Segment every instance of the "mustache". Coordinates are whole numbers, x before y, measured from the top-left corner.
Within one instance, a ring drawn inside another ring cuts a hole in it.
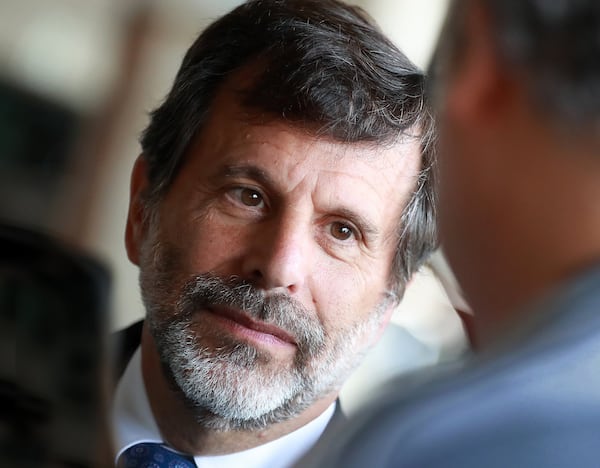
[[[267,294],[241,278],[234,276],[225,279],[211,274],[201,274],[193,277],[184,284],[178,305],[178,309],[183,316],[188,318],[197,311],[212,306],[219,306],[241,310],[251,318],[277,327],[290,334],[294,339],[301,354],[307,356],[312,356],[319,353],[325,345],[325,332],[318,318],[307,310],[300,302],[283,293]]]

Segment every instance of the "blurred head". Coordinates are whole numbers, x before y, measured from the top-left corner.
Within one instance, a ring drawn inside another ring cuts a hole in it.
[[[525,95],[542,116],[555,121],[558,126],[576,128],[582,125],[589,128],[600,124],[600,62],[596,59],[600,53],[600,43],[598,37],[600,26],[600,4],[592,0],[567,0],[554,2],[535,0],[454,0],[451,4],[442,39],[439,43],[434,69],[437,75],[447,73],[460,68],[462,55],[470,40],[467,31],[468,17],[478,8],[488,28],[489,39],[499,61],[508,73],[520,79],[525,89]]]
[[[365,350],[377,339],[410,278],[436,244],[435,235],[432,154],[433,127],[424,90],[424,75],[357,9],[332,0],[248,1],[210,26],[188,50],[167,100],[154,112],[142,138],[143,153],[134,169],[127,235],[128,256],[141,268],[141,283],[150,331],[167,377],[204,424],[217,429],[256,429],[290,418],[325,397],[330,402]]]
[[[559,277],[558,267],[549,264],[584,254],[564,251],[574,240],[567,217],[583,206],[574,197],[585,199],[582,188],[589,185],[585,173],[597,175],[598,158],[588,158],[592,146],[598,147],[598,130],[600,123],[600,4],[593,0],[539,1],[535,0],[457,0],[451,3],[449,14],[432,63],[431,72],[440,129],[440,237],[449,261],[475,310],[504,306],[521,293],[519,289],[539,290]]]

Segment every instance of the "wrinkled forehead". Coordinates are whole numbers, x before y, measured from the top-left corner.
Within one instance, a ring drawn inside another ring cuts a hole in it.
[[[420,140],[418,133],[399,137],[396,141],[386,143],[360,142],[348,143],[315,133],[314,129],[292,123],[248,109],[240,103],[235,88],[223,87],[216,96],[208,119],[203,129],[194,139],[186,155],[182,173],[191,173],[191,177],[239,176],[251,179],[280,194],[310,195],[323,211],[329,205],[375,213],[375,217],[380,220],[377,224],[386,224],[389,217],[396,223],[414,190],[421,167]],[[177,190],[177,182],[173,188]]]
[[[384,182],[402,192],[407,182],[414,183],[421,168],[420,139],[419,129],[415,129],[414,134],[405,134],[387,142],[344,142],[322,134],[310,124],[302,125],[249,109],[240,103],[234,90],[224,88],[216,97],[204,129],[194,140],[187,156],[198,154],[211,155],[223,164],[234,164],[246,160],[259,164],[264,170],[276,174],[280,171],[290,177],[294,174],[302,174],[307,177],[323,174],[344,176],[367,181],[376,188]]]

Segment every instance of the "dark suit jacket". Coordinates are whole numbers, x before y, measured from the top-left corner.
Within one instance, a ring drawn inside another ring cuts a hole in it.
[[[476,358],[466,369],[451,377],[432,382],[411,395],[402,394],[402,382],[397,382],[386,391],[378,403],[347,425],[344,432],[324,436],[315,450],[297,466],[322,467],[487,467],[600,467],[600,267],[576,278],[562,289],[533,308],[537,321],[506,342],[502,348]]]
[[[115,333],[111,336],[113,353],[113,373],[115,384],[119,380],[128,364],[135,351],[141,343],[141,336],[143,324],[143,320],[141,320],[132,324],[126,328]]]

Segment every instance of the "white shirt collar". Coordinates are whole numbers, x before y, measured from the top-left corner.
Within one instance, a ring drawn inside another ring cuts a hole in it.
[[[134,354],[117,386],[112,407],[112,424],[117,458],[127,448],[139,442],[162,442],[159,430],[151,411],[142,377],[141,364],[141,351],[139,347]],[[335,410],[334,402],[320,416],[297,430],[273,441],[251,449],[231,454],[218,456],[199,456],[194,458],[197,466],[203,468],[230,468],[242,466],[246,468],[273,467],[290,467],[311,448],[322,434],[333,415]]]

